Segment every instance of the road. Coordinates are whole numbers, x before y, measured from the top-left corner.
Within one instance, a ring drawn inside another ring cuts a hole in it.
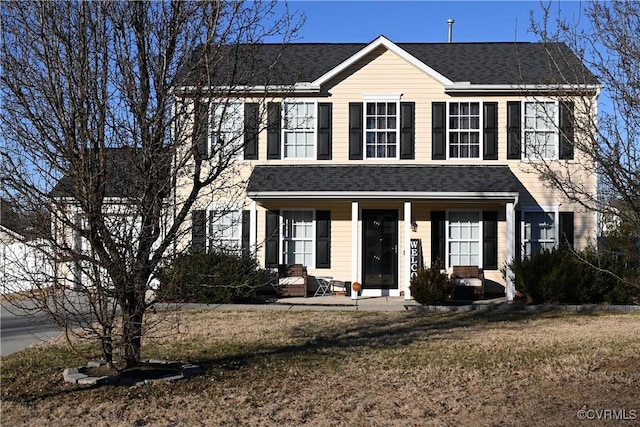
[[[43,314],[26,316],[24,315],[19,315],[20,311],[16,308],[6,303],[1,304],[0,327],[0,356],[7,356],[13,353],[21,350],[31,345],[45,341],[57,336],[62,332],[57,326],[52,324]]]

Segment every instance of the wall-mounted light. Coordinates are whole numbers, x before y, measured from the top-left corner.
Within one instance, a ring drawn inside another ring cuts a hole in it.
[[[416,221],[412,221],[411,224],[411,230],[412,232],[416,232],[418,227],[418,225]]]

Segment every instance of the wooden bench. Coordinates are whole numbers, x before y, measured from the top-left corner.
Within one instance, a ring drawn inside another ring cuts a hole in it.
[[[473,298],[474,297],[484,298],[484,276],[478,266],[453,266],[452,276],[457,280],[457,285],[453,295],[459,295]],[[472,293],[469,288],[473,289]],[[469,299],[467,298],[459,298],[462,299]]]

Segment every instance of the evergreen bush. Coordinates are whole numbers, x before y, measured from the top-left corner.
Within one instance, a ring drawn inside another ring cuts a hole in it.
[[[437,260],[428,268],[418,270],[417,274],[411,279],[410,286],[411,296],[420,304],[436,304],[441,303],[451,297],[451,295],[456,285],[456,280],[448,275],[447,273],[442,271],[443,267],[441,261]]]
[[[231,253],[219,252],[203,253],[199,252],[185,254],[176,258],[171,265],[162,269],[158,277],[160,284],[157,295],[160,300],[166,301],[206,303],[226,303],[241,302],[246,300],[253,295],[256,289],[269,283],[270,275],[268,271],[260,268],[254,258],[239,256]]]

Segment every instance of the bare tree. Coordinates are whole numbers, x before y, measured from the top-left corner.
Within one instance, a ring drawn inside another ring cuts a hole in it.
[[[542,19],[537,19],[532,15],[532,30],[547,46],[550,67],[562,71],[563,80],[555,81],[563,99],[576,101],[573,116],[574,149],[584,155],[575,156],[580,168],[572,167],[571,162],[553,161],[538,161],[531,165],[550,186],[561,191],[571,200],[600,213],[600,219],[615,218],[633,235],[640,237],[640,6],[637,2],[619,1],[608,2],[590,1],[585,4],[581,16],[568,19],[563,17],[555,18],[551,2],[543,6]],[[589,73],[580,65],[569,67],[551,59],[561,57],[557,53],[558,41],[568,46],[597,78],[601,86],[596,88]],[[580,176],[584,171],[598,179],[598,192],[594,193]]]
[[[237,172],[236,160],[242,151],[242,135],[216,144],[215,155],[204,156],[198,146],[201,134],[209,131],[208,126],[196,126],[190,118],[201,110],[198,98],[204,95],[221,99],[237,87],[240,73],[251,74],[257,66],[270,69],[269,64],[257,64],[247,46],[278,35],[284,44],[295,36],[299,23],[285,6],[276,2],[195,2],[173,1],[135,2],[2,2],[1,89],[3,102],[1,120],[4,133],[1,168],[3,195],[29,217],[41,244],[33,245],[50,266],[51,276],[30,280],[29,296],[32,309],[45,311],[64,328],[81,326],[84,334],[101,342],[103,356],[112,364],[115,350],[124,347],[122,356],[129,367],[140,361],[144,316],[152,301],[145,299],[153,274],[179,247],[178,241],[188,232],[188,214],[200,198],[219,192],[233,193],[229,177]],[[71,278],[77,292],[60,291],[50,286]],[[226,67],[230,57],[246,66],[242,69]],[[179,181],[183,197],[177,201],[175,184]],[[175,90],[188,85],[178,100]]]

